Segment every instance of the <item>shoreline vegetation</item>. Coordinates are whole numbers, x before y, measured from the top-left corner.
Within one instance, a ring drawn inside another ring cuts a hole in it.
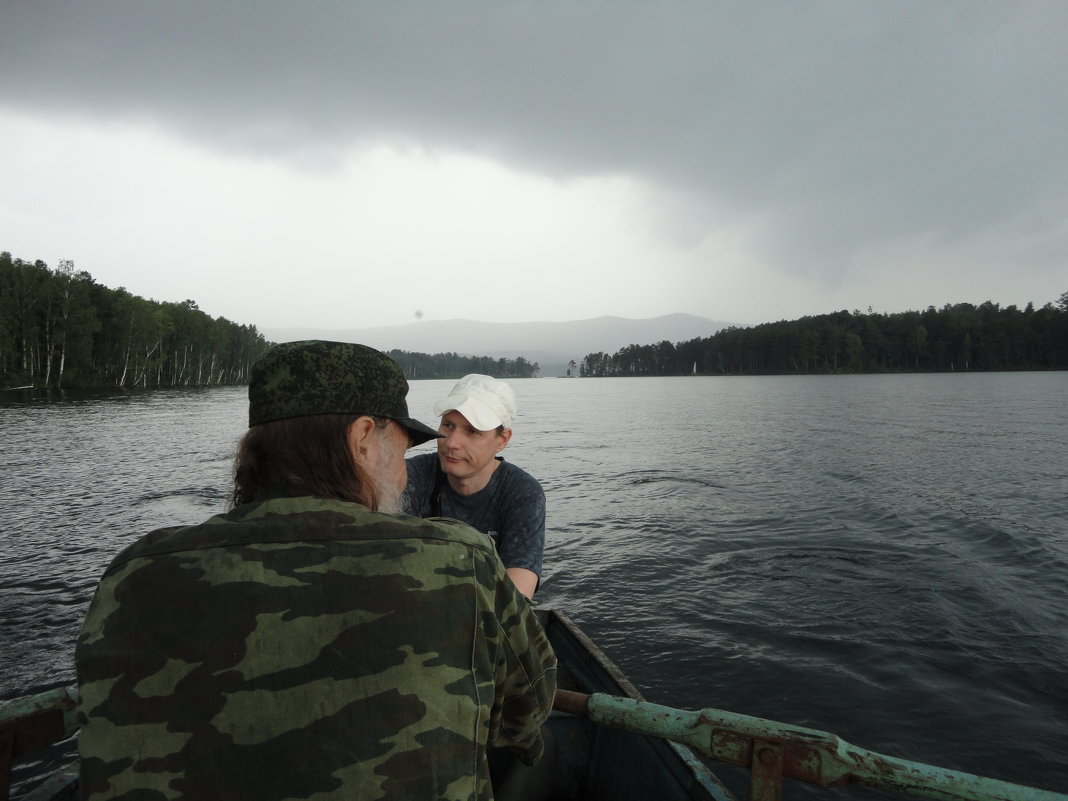
[[[965,303],[898,313],[844,311],[746,327],[729,327],[708,336],[674,344],[667,341],[649,345],[629,345],[613,353],[589,353],[580,361],[580,376],[777,375],[918,372],[1068,370],[1068,291],[1056,301],[1036,310],[1031,302],[1022,310],[988,301],[978,306]]]
[[[199,309],[195,300],[163,303],[133,295],[124,288],[112,289],[96,283],[89,273],[75,270],[73,261],[62,260],[54,271],[41,261],[26,262],[5,251],[0,254],[0,388],[31,386],[36,389],[99,388],[111,387],[140,388],[171,386],[209,386],[247,383],[249,367],[269,346],[254,325],[240,325],[220,316],[214,319]]]
[[[30,263],[0,251],[0,390],[192,387],[246,384],[250,367],[272,345],[255,327],[204,314],[194,300],[159,302],[97,284],[89,273],[75,270],[73,261],[62,260],[54,271],[40,260]],[[627,346],[614,353],[589,353],[568,374],[587,377],[981,371],[1068,369],[1068,292],[1043,308],[963,304],[892,314],[842,312],[748,327],[732,327],[685,342]],[[399,363],[409,379],[454,379],[472,372],[503,378],[528,378],[540,375],[540,365],[521,356],[512,359],[444,353],[428,354],[393,349],[387,353]]]
[[[246,385],[251,366],[272,344],[252,325],[238,324],[223,317],[213,318],[201,310],[195,301],[160,302],[133,295],[124,288],[112,289],[95,282],[88,272],[76,270],[73,261],[62,260],[54,271],[44,261],[27,262],[0,251],[0,391],[125,388],[134,389]],[[400,364],[409,378],[456,378],[476,371],[504,378],[534,377],[539,373],[539,365],[520,356],[514,359],[462,356],[455,353],[424,354],[395,350],[388,352]]]

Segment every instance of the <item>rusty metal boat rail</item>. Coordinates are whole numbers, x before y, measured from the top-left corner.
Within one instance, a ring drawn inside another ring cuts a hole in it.
[[[585,717],[597,724],[681,743],[714,760],[750,769],[749,801],[780,801],[783,777],[825,787],[852,785],[885,789],[943,801],[1068,801],[1068,795],[887,756],[849,744],[831,733],[715,709],[685,711],[633,699],[597,693],[587,695],[558,691],[555,708]]]

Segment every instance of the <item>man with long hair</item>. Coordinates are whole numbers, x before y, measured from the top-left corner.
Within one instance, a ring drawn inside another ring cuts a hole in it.
[[[407,383],[395,362],[372,348],[348,343],[312,341],[276,345],[252,369],[249,390],[250,428],[238,447],[232,510],[198,525],[156,530],[115,557],[97,589],[76,649],[83,727],[79,740],[82,798],[339,799],[343,798],[462,799],[493,797],[485,754],[488,745],[508,747],[527,765],[542,754],[541,725],[550,712],[555,686],[555,658],[528,602],[507,578],[490,541],[464,524],[399,516],[406,477],[404,450],[439,435],[407,414]]]

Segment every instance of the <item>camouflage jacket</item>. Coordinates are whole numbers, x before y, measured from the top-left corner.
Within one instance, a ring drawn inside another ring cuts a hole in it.
[[[485,757],[486,744],[511,747],[529,764],[541,756],[540,726],[550,712],[556,681],[555,657],[529,604],[508,580],[488,538],[463,524],[374,513],[357,504],[304,497],[274,499],[242,506],[197,526],[156,530],[126,549],[109,566],[92,601],[76,650],[83,727],[79,739],[83,799],[419,799],[492,799]]]

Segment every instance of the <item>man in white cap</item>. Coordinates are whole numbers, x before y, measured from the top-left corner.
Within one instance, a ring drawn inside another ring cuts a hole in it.
[[[443,517],[459,520],[489,535],[494,542],[508,575],[519,590],[529,598],[533,596],[541,575],[545,528],[545,496],[539,481],[498,455],[508,444],[517,410],[516,395],[506,382],[482,374],[470,374],[459,380],[448,396],[434,404],[434,413],[441,417],[437,453],[421,454],[407,460],[408,480],[406,507],[410,514],[422,517]]]

